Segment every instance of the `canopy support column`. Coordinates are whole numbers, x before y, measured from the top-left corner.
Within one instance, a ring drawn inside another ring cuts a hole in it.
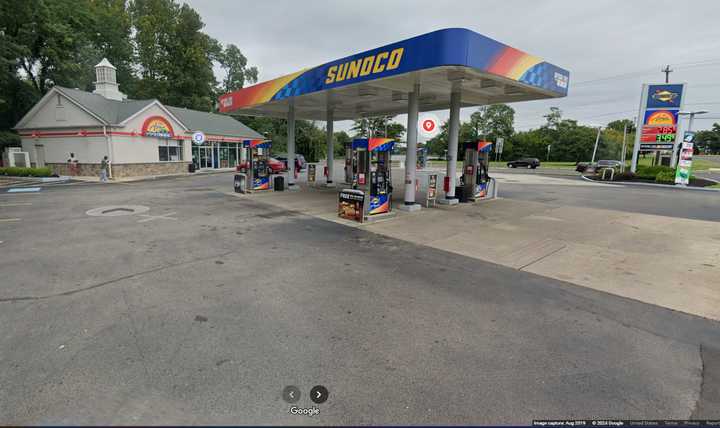
[[[328,108],[326,116],[326,133],[327,155],[327,184],[330,185],[333,183],[334,149],[334,145],[333,124],[334,116],[332,108]]]
[[[408,110],[407,141],[405,171],[404,196],[404,204],[397,208],[408,211],[420,210],[420,205],[415,203],[415,190],[416,174],[417,152],[418,126],[419,104],[420,83],[415,83],[412,91],[408,95]]]
[[[295,182],[295,114],[294,99],[290,98],[287,119],[287,152],[288,174],[288,187],[294,186]]]
[[[458,88],[453,88],[450,99],[450,109],[448,135],[448,143],[446,179],[449,187],[445,193],[445,199],[437,202],[452,205],[457,204],[458,200],[455,196],[456,179],[457,159],[459,132],[459,121],[461,98],[461,93]]]

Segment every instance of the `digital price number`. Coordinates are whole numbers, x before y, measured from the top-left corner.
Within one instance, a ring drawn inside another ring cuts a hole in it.
[[[677,129],[676,126],[646,126],[642,128],[641,141],[649,143],[651,142],[662,143],[674,143],[676,136]]]

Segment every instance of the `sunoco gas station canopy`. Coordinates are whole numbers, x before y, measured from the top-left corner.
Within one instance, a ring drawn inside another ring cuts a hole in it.
[[[233,114],[286,117],[290,102],[294,103],[295,115],[298,119],[325,120],[329,109],[333,110],[333,120],[355,119],[359,117],[408,113],[408,94],[416,83],[420,84],[419,111],[448,109],[451,91],[461,91],[461,107],[514,102],[567,96],[570,72],[541,59],[466,29],[454,28],[436,31],[336,60],[223,95],[219,98],[220,111]]]

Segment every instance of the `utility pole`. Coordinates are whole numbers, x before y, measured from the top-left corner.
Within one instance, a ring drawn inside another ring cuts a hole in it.
[[[669,83],[669,74],[675,70],[670,69],[670,67],[668,64],[665,68],[665,69],[660,70],[664,73],[665,73],[665,83]]]

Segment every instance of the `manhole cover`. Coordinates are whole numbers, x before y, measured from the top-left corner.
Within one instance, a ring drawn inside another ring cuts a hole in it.
[[[149,207],[138,205],[126,205],[122,206],[108,206],[95,208],[90,210],[86,211],[86,214],[90,216],[107,216],[111,217],[116,216],[122,216],[138,214],[143,213],[149,211]]]

